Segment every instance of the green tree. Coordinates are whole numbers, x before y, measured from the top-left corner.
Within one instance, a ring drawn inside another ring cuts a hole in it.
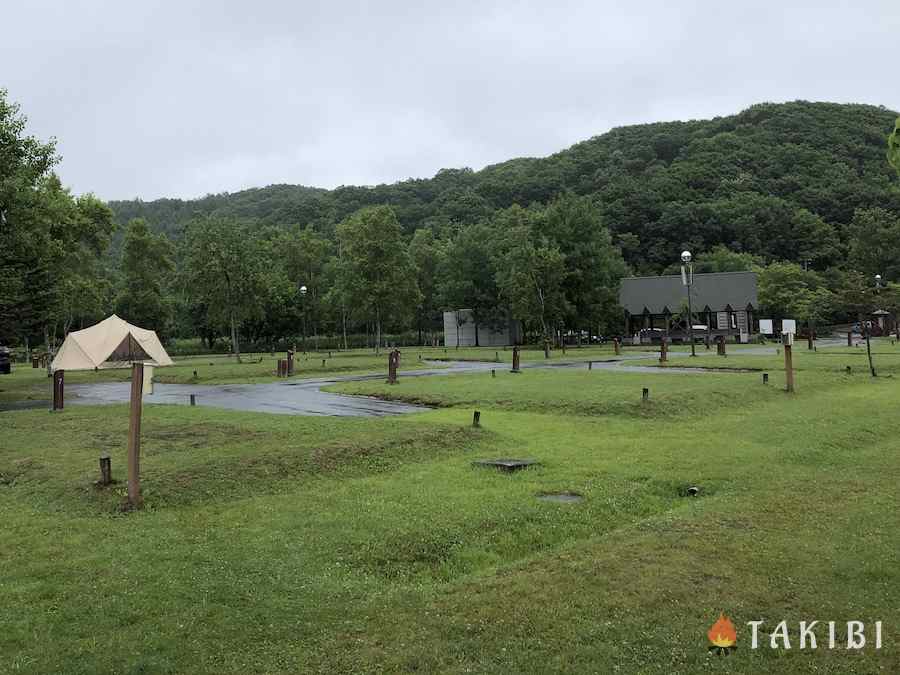
[[[17,105],[9,101],[5,90],[0,89],[0,280],[0,340],[19,339],[26,341],[43,331],[49,347],[59,327],[64,335],[72,325],[96,317],[106,303],[108,286],[99,260],[106,250],[114,227],[110,209],[90,194],[75,199],[63,186],[52,170],[58,159],[53,142],[44,142],[25,134],[26,118],[21,114]]]
[[[758,290],[761,312],[775,319],[791,318],[816,322],[824,321],[828,317],[834,306],[834,299],[824,284],[820,276],[814,272],[805,270],[799,265],[794,263],[778,262],[758,270]]]
[[[555,276],[550,270],[558,257],[551,252],[555,249],[565,263],[563,284],[565,314],[563,319],[570,328],[579,330],[586,328],[593,333],[601,322],[608,322],[614,315],[618,319],[617,298],[620,279],[628,271],[621,252],[613,243],[610,233],[602,224],[602,215],[591,199],[566,193],[555,200],[534,218],[535,235],[541,240],[534,252],[544,251],[538,257],[549,277]]]
[[[887,279],[900,280],[900,213],[895,213],[879,207],[864,209],[857,209],[850,227],[851,237],[849,260],[851,267],[872,277],[876,274],[881,274]]]
[[[421,294],[421,299],[416,309],[416,322],[419,344],[423,344],[423,330],[431,330],[439,329],[440,323],[440,316],[437,292],[437,275],[443,252],[440,242],[435,238],[433,230],[429,228],[420,228],[415,231],[409,247],[410,254],[416,270],[417,284]]]
[[[554,327],[562,321],[570,308],[566,298],[564,286],[567,274],[565,257],[558,248],[544,241],[535,241],[534,233],[526,226],[509,233],[509,245],[504,251],[502,264],[497,274],[499,287],[514,316],[527,324],[538,325],[545,340],[550,339],[555,331]]]
[[[483,325],[490,325],[500,319],[501,309],[496,277],[495,262],[492,251],[495,243],[495,229],[485,223],[462,226],[448,242],[439,269],[440,284],[439,291],[441,305],[448,310],[470,309],[474,323],[476,345],[480,345],[479,328]],[[524,209],[513,207],[514,217],[524,213]]]
[[[888,150],[887,154],[889,163],[894,167],[900,177],[900,118],[898,118],[895,123],[895,127],[888,140]]]
[[[233,219],[212,217],[194,220],[186,230],[184,268],[186,293],[197,306],[205,306],[208,318],[216,322],[226,322],[230,329],[233,353],[240,362],[239,332],[244,322],[262,316],[265,291],[264,269],[267,265],[261,240],[245,224]]]
[[[401,322],[409,317],[411,309],[419,303],[420,294],[416,284],[416,271],[403,238],[402,228],[393,209],[387,206],[363,208],[344,221],[336,228],[341,253],[337,278],[338,292],[357,307],[363,315],[373,321],[376,331],[376,354],[380,353],[383,324],[388,321]]]
[[[134,219],[128,223],[124,241],[120,269],[121,286],[116,303],[118,314],[131,323],[152,329],[164,335],[168,332],[171,315],[171,306],[167,297],[165,282],[173,268],[173,247],[165,235],[152,233],[143,219]]]

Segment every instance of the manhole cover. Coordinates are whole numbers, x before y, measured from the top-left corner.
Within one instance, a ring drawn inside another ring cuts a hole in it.
[[[566,503],[579,502],[583,501],[583,496],[577,493],[565,492],[560,493],[543,493],[538,495],[538,499],[543,501],[560,502]]]
[[[473,466],[482,467],[487,467],[496,468],[508,472],[516,471],[527,467],[539,464],[535,459],[523,459],[501,458],[502,459],[482,460],[473,461]]]

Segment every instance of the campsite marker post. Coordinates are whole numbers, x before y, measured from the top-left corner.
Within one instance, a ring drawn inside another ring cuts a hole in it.
[[[132,363],[129,431],[128,442],[128,481],[127,486],[128,500],[133,508],[139,508],[143,505],[140,487],[140,436],[142,405],[143,375],[143,363]]]
[[[788,333],[783,335],[783,341],[785,368],[786,380],[786,391],[790,393],[794,393],[794,373],[792,365],[792,354],[793,334]]]

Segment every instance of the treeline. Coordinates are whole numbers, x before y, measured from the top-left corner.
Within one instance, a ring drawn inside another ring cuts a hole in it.
[[[122,247],[121,290],[116,305],[123,316],[140,325],[153,326],[168,336],[201,336],[209,346],[226,334],[237,352],[243,337],[256,345],[278,344],[302,335],[338,335],[342,346],[349,346],[348,334],[366,333],[374,345],[384,344],[384,335],[415,329],[419,342],[428,342],[443,326],[441,308],[471,308],[477,328],[490,328],[512,315],[538,336],[558,336],[561,330],[595,332],[618,322],[616,288],[627,267],[589,199],[566,194],[546,206],[512,207],[497,212],[484,222],[439,229],[419,228],[412,237],[406,236],[391,206],[363,207],[336,226],[333,240],[308,227],[257,226],[235,219],[207,215],[189,222],[175,245],[138,219],[128,222]]]
[[[114,310],[133,323],[155,328],[168,337],[202,337],[208,345],[227,339],[236,351],[244,339],[261,346],[306,335],[332,335],[345,344],[359,333],[380,344],[379,336],[412,330],[421,342],[440,329],[442,309],[469,308],[485,327],[510,315],[523,321],[532,337],[618,333],[622,316],[616,302],[618,280],[626,273],[653,274],[674,269],[683,248],[694,250],[698,271],[759,270],[763,311],[774,317],[791,316],[819,323],[851,319],[872,310],[875,273],[883,276],[878,303],[888,309],[900,276],[900,194],[895,173],[884,156],[897,157],[897,132],[885,143],[897,113],[871,106],[804,103],[761,104],[728,118],[622,127],[544,159],[518,159],[481,170],[442,170],[434,178],[373,187],[345,187],[329,190],[283,185],[200,199],[110,202],[111,210],[91,196],[72,198],[53,175],[54,146],[24,135],[24,119],[0,91],[0,214],[3,218],[0,301],[0,339],[19,343],[44,339],[90,323]]]

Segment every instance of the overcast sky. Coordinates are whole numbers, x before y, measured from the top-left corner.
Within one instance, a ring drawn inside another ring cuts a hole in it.
[[[800,99],[879,104],[899,110],[900,0],[739,1],[491,1],[251,2],[20,0],[3,3],[0,45],[0,83],[28,116],[30,133],[58,139],[62,180],[78,193],[90,191],[105,199],[170,196],[190,197],[276,183],[295,183],[326,187],[378,183],[432,175],[442,167],[483,166],[515,157],[546,155],[619,125],[730,114],[756,102]]]

